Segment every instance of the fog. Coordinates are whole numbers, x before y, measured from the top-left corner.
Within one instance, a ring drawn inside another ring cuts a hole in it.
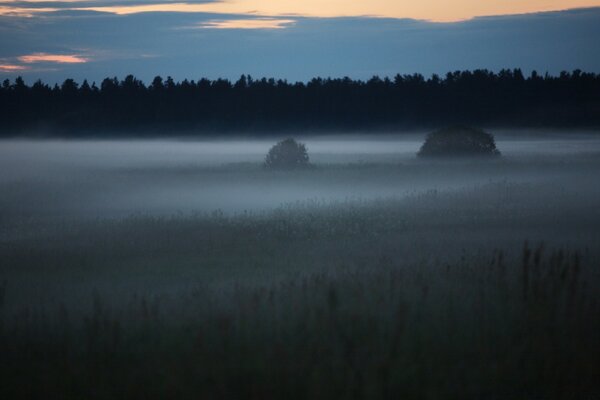
[[[329,202],[399,197],[421,191],[460,189],[497,181],[522,182],[554,182],[558,187],[567,188],[577,185],[589,186],[594,183],[599,164],[600,137],[583,133],[561,134],[496,131],[497,146],[503,155],[500,159],[490,161],[472,160],[431,162],[417,159],[415,155],[423,140],[425,134],[417,133],[407,135],[299,137],[307,146],[314,168],[306,171],[276,172],[265,170],[261,164],[267,151],[277,139],[200,140],[196,141],[176,140],[8,140],[0,143],[0,200],[3,220],[27,217],[120,217],[138,213],[158,215],[220,211],[230,213],[266,210],[299,202]]]
[[[429,379],[432,367],[439,368],[436,377],[449,377],[440,397],[456,397],[456,382],[478,382],[483,370],[487,375],[477,392],[489,396],[489,382],[497,382],[496,392],[512,397],[523,388],[503,385],[525,379],[534,382],[532,393],[556,393],[563,387],[564,365],[570,365],[577,388],[596,388],[598,341],[600,238],[600,135],[577,133],[493,131],[502,156],[491,159],[426,160],[415,157],[425,135],[298,137],[307,145],[313,167],[294,171],[270,171],[261,166],[266,152],[277,140],[132,140],[106,141],[14,140],[0,142],[0,354],[10,361],[0,364],[3,381],[25,389],[33,382],[23,370],[48,379],[48,392],[82,393],[78,388],[115,381],[116,398],[125,384],[136,389],[167,380],[189,390],[181,371],[194,371],[188,382],[200,382],[220,365],[214,387],[237,387],[240,365],[246,362],[269,381],[285,382],[287,376],[274,379],[273,372],[308,366],[291,374],[301,377],[320,376],[313,371],[342,371],[335,380],[326,372],[314,387],[319,389],[360,375],[377,377],[397,342],[406,347],[395,355],[395,371],[425,371],[418,380],[411,372],[402,383]],[[538,382],[533,378],[538,365],[555,372]],[[427,390],[440,384],[438,378],[422,383]],[[280,345],[291,352],[288,358],[275,350]],[[165,371],[172,375],[163,379],[152,371]],[[488,343],[493,354],[475,343]],[[172,391],[150,390],[168,397]],[[368,386],[378,388],[382,383],[375,379]],[[260,365],[275,366],[263,374]],[[308,354],[319,354],[314,360],[303,359]],[[448,375],[449,370],[461,371],[461,376]],[[61,390],[63,382],[78,382]],[[291,393],[286,385],[281,397]]]
[[[382,253],[416,265],[424,259],[455,260],[466,248],[469,254],[491,254],[496,247],[517,255],[524,241],[543,242],[554,246],[599,251],[597,225],[600,221],[600,187],[597,183],[600,170],[600,136],[589,133],[494,131],[501,157],[492,159],[426,160],[415,157],[426,133],[413,133],[408,135],[299,137],[307,146],[313,168],[293,171],[270,171],[261,165],[268,150],[280,138],[215,140],[4,140],[0,146],[0,254],[19,266],[10,276],[23,287],[39,287],[39,277],[45,275],[43,297],[61,298],[68,281],[70,297],[79,292],[78,304],[88,297],[90,288],[102,288],[114,298],[126,299],[131,290],[179,293],[190,284],[178,275],[167,279],[162,271],[166,265],[190,275],[192,284],[217,280],[222,284],[249,274],[255,279],[261,275],[247,265],[244,255],[255,252],[259,258],[276,251],[280,226],[309,231],[325,240],[318,246],[306,242],[306,249],[294,247],[296,239],[285,239],[278,251],[288,254],[307,251],[316,253],[312,262],[297,261],[299,271],[313,270],[345,260],[349,263]],[[67,264],[93,263],[85,285],[77,275],[38,272],[32,281],[27,273],[54,258],[61,266],[67,254],[75,254]],[[189,261],[177,261],[177,256],[190,253],[199,265],[219,265],[223,272],[213,279],[206,269],[193,267]],[[211,259],[209,251],[200,251],[198,246],[213,249],[216,245],[205,237],[221,236],[228,255]],[[130,258],[140,259],[144,269],[116,280],[112,274],[115,268],[136,269]],[[374,237],[372,244],[348,245],[346,236]],[[227,272],[232,256],[243,269],[234,273]],[[265,267],[267,280],[273,279],[279,266]],[[232,216],[232,223],[212,220],[214,215]],[[250,252],[243,243],[263,240]],[[33,251],[49,252],[32,260],[28,256]],[[22,304],[37,290],[24,290]],[[390,228],[390,242],[380,238]],[[167,217],[154,226],[153,217]],[[21,267],[26,275],[15,279]],[[154,249],[168,246],[157,255]],[[366,232],[355,232],[361,225]]]

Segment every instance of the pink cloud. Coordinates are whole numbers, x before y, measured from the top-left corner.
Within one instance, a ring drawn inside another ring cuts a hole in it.
[[[282,29],[295,22],[294,20],[286,19],[260,18],[258,19],[240,19],[218,20],[211,20],[199,25],[201,28],[214,29]]]
[[[50,62],[51,63],[65,63],[69,64],[74,63],[84,63],[89,61],[87,58],[76,55],[46,54],[48,53],[35,53],[31,54],[18,57],[18,61],[25,63]]]
[[[0,71],[5,72],[13,72],[20,71],[28,69],[28,67],[20,65],[8,64],[0,64]]]

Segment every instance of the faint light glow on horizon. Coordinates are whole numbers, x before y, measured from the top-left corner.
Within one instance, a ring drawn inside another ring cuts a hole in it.
[[[365,16],[395,18],[408,18],[426,20],[437,22],[448,22],[466,20],[475,17],[565,10],[566,9],[600,6],[600,0],[531,0],[518,2],[514,1],[482,0],[422,0],[418,2],[395,0],[302,0],[230,0],[194,3],[190,2],[178,2],[148,3],[136,5],[120,5],[109,2],[95,2],[88,7],[84,5],[86,1],[68,0],[64,3],[74,2],[73,7],[51,8],[51,0],[36,0],[27,2],[7,1],[0,8],[0,15],[31,16],[36,13],[64,10],[82,10],[104,12],[122,15],[149,12],[217,13],[235,15],[253,15],[267,17],[296,16],[315,17],[354,17]],[[43,4],[47,3],[49,7],[33,8],[29,5],[34,3]],[[15,3],[15,6],[5,6],[10,3]]]
[[[46,54],[48,53],[34,53],[29,55],[19,56],[18,59],[20,62],[27,63],[50,62],[48,63],[63,63],[72,64],[81,63],[85,63],[89,61],[88,59],[80,56],[74,55]]]
[[[282,29],[290,25],[295,23],[295,21],[290,19],[257,18],[259,19],[238,19],[212,20],[202,23],[197,27],[205,29]]]

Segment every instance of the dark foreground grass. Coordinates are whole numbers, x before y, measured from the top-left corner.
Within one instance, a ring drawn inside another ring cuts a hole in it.
[[[452,194],[433,192],[398,201],[291,207],[264,214],[229,217],[218,214],[165,219],[146,217],[41,226],[13,226],[1,248],[0,305],[0,398],[124,398],[263,399],[400,399],[597,399],[600,395],[600,280],[597,249],[598,213],[590,205],[595,199],[545,195],[543,187],[500,184]],[[523,243],[526,236],[535,240],[534,244]]]
[[[178,319],[166,313],[160,299],[133,295],[126,306],[116,310],[104,304],[103,299],[94,294],[93,307],[82,317],[73,317],[64,306],[53,312],[33,308],[4,319],[0,333],[2,358],[0,365],[3,398],[28,397],[117,398],[305,398],[596,398],[600,366],[600,314],[597,280],[576,253],[553,252],[549,254],[524,248],[522,264],[504,264],[502,253],[497,253],[485,264],[458,263],[431,267],[397,268],[384,259],[366,271],[339,271],[309,275],[262,286],[237,286],[224,292],[196,291],[179,300]]]

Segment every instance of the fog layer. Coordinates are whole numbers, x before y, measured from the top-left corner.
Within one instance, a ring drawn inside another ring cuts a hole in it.
[[[553,182],[557,189],[594,191],[595,177],[600,168],[600,137],[591,135],[530,135],[501,132],[497,137],[497,146],[504,156],[494,161],[471,160],[421,161],[415,155],[423,140],[423,133],[405,136],[305,138],[313,168],[305,171],[279,172],[265,170],[261,165],[266,153],[275,140],[181,141],[145,140],[115,141],[24,141],[3,141],[0,145],[0,201],[4,221],[26,217],[121,217],[136,213],[166,215],[220,210],[226,213],[266,210],[286,204],[307,201],[325,202],[400,197],[419,191],[457,189],[498,181],[519,182]]]

